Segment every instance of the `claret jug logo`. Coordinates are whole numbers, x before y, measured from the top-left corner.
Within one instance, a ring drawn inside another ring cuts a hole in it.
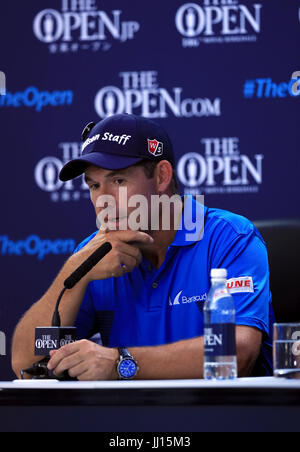
[[[261,30],[261,17],[262,3],[255,3],[250,6],[242,4],[241,0],[204,0],[196,2],[183,4],[177,11],[175,19],[176,28],[183,38],[182,43],[183,47],[198,47],[202,44],[208,44],[238,42],[255,42]]]
[[[105,11],[99,10],[95,0],[61,0],[61,11],[53,9],[45,9],[39,12],[35,17],[33,21],[33,30],[37,39],[44,43],[49,45],[49,49],[50,53],[61,53],[76,52],[82,50],[89,50],[95,52],[100,50],[107,51],[112,47],[114,40],[123,43],[134,38],[140,27],[139,23],[133,20],[122,20],[123,16],[123,11],[119,10]]]

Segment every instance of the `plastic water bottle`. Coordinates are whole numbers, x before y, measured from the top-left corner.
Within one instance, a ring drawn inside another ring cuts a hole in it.
[[[236,338],[235,335],[235,306],[233,298],[227,288],[227,269],[212,269],[211,274],[212,286],[204,306],[204,379],[220,380],[237,378]]]

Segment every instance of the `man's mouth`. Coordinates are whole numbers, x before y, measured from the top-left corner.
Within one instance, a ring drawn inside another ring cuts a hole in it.
[[[106,222],[106,223],[108,227],[118,228],[122,223],[123,226],[125,222],[126,226],[127,226],[127,217],[119,217],[115,218],[112,218],[114,219],[108,218]]]
[[[119,218],[109,219],[108,220],[108,221],[115,222],[122,221],[128,218],[126,217],[117,217]]]

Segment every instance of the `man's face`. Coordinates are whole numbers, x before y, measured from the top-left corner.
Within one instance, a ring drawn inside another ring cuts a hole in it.
[[[145,227],[139,228],[148,231],[149,227],[151,204],[151,195],[158,195],[155,186],[154,178],[148,179],[143,168],[139,166],[134,166],[120,170],[107,170],[91,165],[85,172],[85,179],[90,191],[90,197],[95,209],[99,223],[103,226],[105,219],[105,224],[108,230],[121,230],[132,229],[130,226],[130,218],[135,218],[139,224],[142,219]],[[138,204],[136,195],[142,195],[144,202],[137,213]],[[132,215],[135,210],[136,214]]]

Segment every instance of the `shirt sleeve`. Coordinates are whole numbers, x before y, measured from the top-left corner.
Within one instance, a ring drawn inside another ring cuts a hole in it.
[[[230,230],[230,226],[226,225],[223,230],[223,234],[218,237],[211,263],[211,268],[226,268],[228,272],[228,286],[234,298],[236,307],[236,324],[256,327],[268,335],[270,334],[269,328],[269,324],[271,305],[271,296],[269,282],[269,266],[266,246],[262,238],[259,233],[253,225],[247,233],[239,234]]]

